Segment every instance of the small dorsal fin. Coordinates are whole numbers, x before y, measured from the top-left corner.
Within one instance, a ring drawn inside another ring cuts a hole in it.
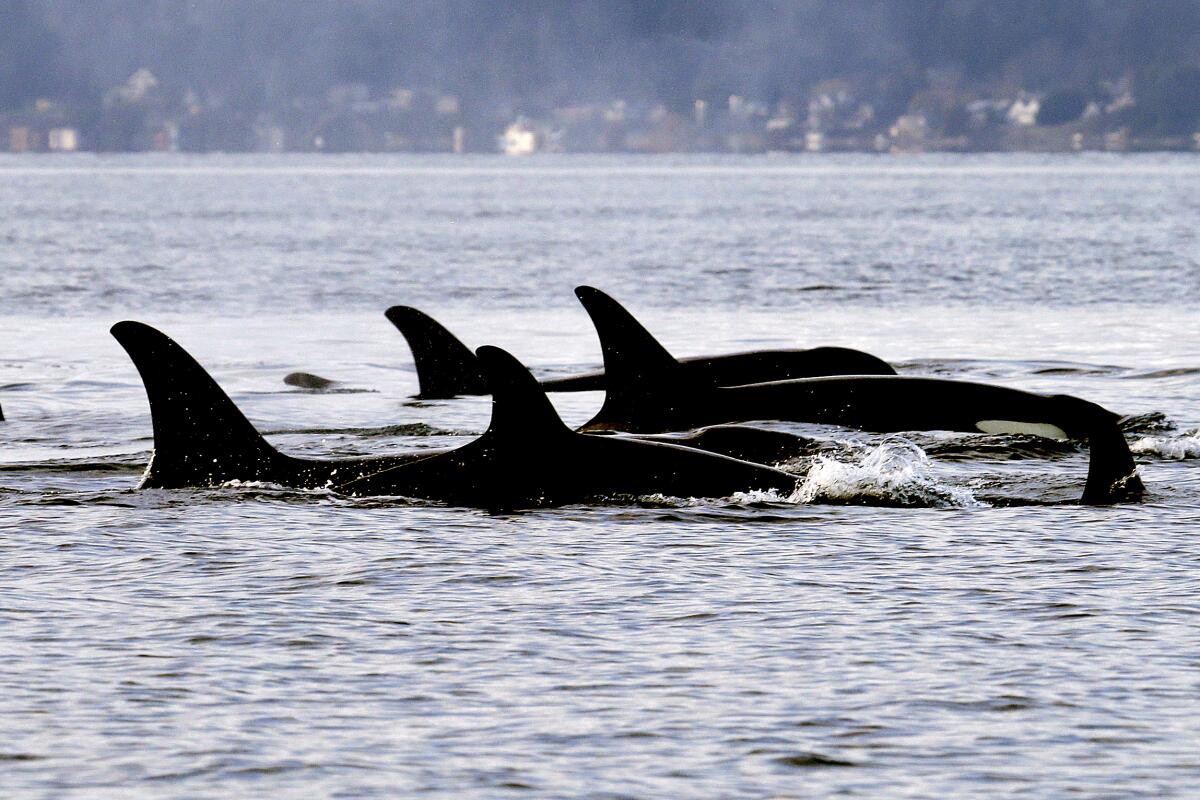
[[[527,368],[509,353],[497,347],[484,346],[475,351],[493,399],[491,420],[486,436],[548,436],[573,435],[570,429],[564,424],[543,390]]]
[[[587,286],[580,286],[574,291],[593,322],[600,340],[604,362],[606,394],[604,404],[595,417],[584,426],[585,430],[613,429],[632,430],[642,429],[641,425],[629,425],[630,421],[641,420],[647,423],[645,429],[659,429],[650,418],[675,406],[672,398],[684,390],[714,387],[713,382],[696,379],[618,302],[600,290]]]
[[[427,314],[411,307],[397,305],[386,310],[385,315],[406,339],[412,351],[419,382],[419,399],[436,399],[471,394],[487,394],[487,388],[474,353],[447,329]]]
[[[321,391],[330,389],[336,386],[339,382],[306,372],[293,372],[288,374],[283,378],[283,382],[287,385],[311,391]]]
[[[122,321],[111,327],[111,333],[129,354],[142,378],[151,408],[154,439],[154,453],[141,485],[146,488],[174,488],[220,484],[230,480],[270,480],[279,463],[286,459],[267,442],[205,370],[179,345],[160,331],[140,322]]]

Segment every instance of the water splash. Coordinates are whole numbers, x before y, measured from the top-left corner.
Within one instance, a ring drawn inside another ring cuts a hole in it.
[[[1136,454],[1151,455],[1170,460],[1179,460],[1200,458],[1200,429],[1189,431],[1179,436],[1161,437],[1147,436],[1136,441],[1130,447],[1131,451]]]
[[[1146,434],[1171,430],[1176,426],[1164,413],[1156,411],[1122,417],[1118,422],[1118,426],[1125,434]]]
[[[899,438],[887,440],[868,450],[862,458],[848,462],[831,456],[818,456],[792,496],[792,502],[807,503],[827,502],[853,504],[925,507],[986,507],[967,489],[943,484],[933,479],[931,462],[925,452],[914,443]]]
[[[335,495],[329,484],[318,487],[307,487],[291,486],[268,481],[232,479],[213,487],[199,487],[202,491],[206,488],[216,490],[233,490],[236,497],[253,497],[262,495],[271,496],[323,497],[331,497]]]

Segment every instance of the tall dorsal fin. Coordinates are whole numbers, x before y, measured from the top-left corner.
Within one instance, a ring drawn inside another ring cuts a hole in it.
[[[591,318],[599,336],[607,380],[640,381],[657,375],[664,371],[679,371],[679,363],[629,311],[613,298],[600,290],[589,286],[580,286],[575,289],[576,295]]]
[[[575,293],[592,320],[600,340],[604,362],[606,395],[602,408],[583,429],[658,430],[659,426],[653,419],[659,412],[675,408],[673,398],[681,392],[714,387],[712,381],[699,381],[691,376],[669,352],[618,302],[600,290],[587,286],[578,286]],[[644,425],[629,425],[634,420],[640,420]]]
[[[498,347],[484,346],[475,351],[492,397],[492,417],[486,436],[506,436],[515,435],[526,437],[573,435],[571,430],[564,424],[543,390],[525,366],[509,353]]]
[[[182,347],[158,330],[139,322],[123,321],[111,327],[111,333],[129,354],[142,378],[150,405],[154,438],[154,453],[141,485],[147,488],[174,488],[219,484],[231,480],[270,480],[279,463],[286,459],[265,440],[212,378]]]
[[[385,315],[407,340],[413,355],[419,383],[419,398],[426,399],[446,398],[466,394],[487,394],[487,388],[474,353],[445,327],[420,310],[405,306],[394,306],[386,310]]]

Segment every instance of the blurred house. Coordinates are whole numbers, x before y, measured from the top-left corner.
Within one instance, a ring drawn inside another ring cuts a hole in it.
[[[1035,97],[1024,94],[1014,101],[1007,111],[1007,119],[1011,124],[1019,126],[1032,126],[1037,124],[1038,113],[1041,105],[1040,100]]]
[[[530,124],[522,118],[507,126],[500,138],[500,149],[507,155],[513,156],[530,155],[538,150],[538,137],[536,132]]]
[[[63,127],[49,129],[47,138],[48,150],[56,152],[73,152],[77,150],[79,145],[78,133],[76,129]]]
[[[20,153],[39,149],[40,141],[36,131],[27,126],[21,125],[14,125],[9,128],[8,145],[9,152]]]
[[[926,117],[921,114],[906,114],[897,118],[895,122],[889,129],[890,142],[890,150],[897,152],[920,152],[924,150],[929,131]]]

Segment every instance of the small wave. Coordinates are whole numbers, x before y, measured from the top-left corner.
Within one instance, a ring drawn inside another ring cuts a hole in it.
[[[1078,442],[1027,435],[986,435],[970,435],[948,440],[932,440],[924,445],[925,454],[946,460],[957,461],[983,459],[1002,460],[1033,459],[1049,459],[1078,452],[1081,448]]]
[[[1131,415],[1121,418],[1118,422],[1119,428],[1126,433],[1148,433],[1172,430],[1175,426],[1162,412],[1149,412],[1144,414]]]
[[[353,394],[377,394],[380,390],[374,389],[347,387],[313,388],[300,387],[300,388],[281,389],[276,392],[260,392],[260,394],[315,394],[330,395]]]
[[[900,373],[951,374],[975,374],[996,377],[1024,374],[1044,376],[1120,376],[1130,368],[1108,364],[1096,364],[1060,361],[1038,361],[959,358],[908,359],[895,365]]]
[[[56,460],[39,462],[0,463],[0,472],[60,473],[139,473],[145,469],[145,455],[138,454],[135,461],[68,461]]]
[[[1030,370],[1030,374],[1042,376],[1107,376],[1118,375],[1127,371],[1126,367],[1115,365],[1101,365],[1068,363],[1048,362],[1043,366],[1039,366]]]
[[[791,498],[794,503],[832,503],[910,507],[984,507],[968,489],[941,484],[931,477],[931,461],[921,447],[902,439],[890,439],[871,449],[861,460],[850,462],[827,456],[818,456]]]
[[[1123,376],[1125,379],[1157,379],[1173,377],[1188,376],[1200,374],[1200,367],[1181,367],[1141,372]]]
[[[5,502],[20,506],[63,507],[78,507],[107,506],[125,508],[135,508],[138,504],[133,495],[133,490],[122,489],[105,491],[65,491],[37,492],[9,491],[10,495]]]
[[[1133,443],[1130,448],[1133,453],[1147,455],[1151,455],[1170,460],[1180,460],[1200,458],[1200,430],[1194,430],[1179,436],[1169,437],[1144,437]]]
[[[478,436],[479,432],[468,432],[435,428],[423,423],[410,423],[376,427],[325,427],[291,428],[266,431],[263,435],[353,435],[366,438],[377,437],[408,436],[414,437],[433,436]]]
[[[379,390],[375,389],[348,387],[316,388],[291,387],[277,389],[246,391],[241,394],[259,396],[288,395],[328,395],[351,394],[379,394]]]
[[[367,509],[403,507],[439,507],[447,504],[434,500],[398,495],[386,495],[350,496],[326,490],[320,490],[328,492],[333,503],[338,506]]]

